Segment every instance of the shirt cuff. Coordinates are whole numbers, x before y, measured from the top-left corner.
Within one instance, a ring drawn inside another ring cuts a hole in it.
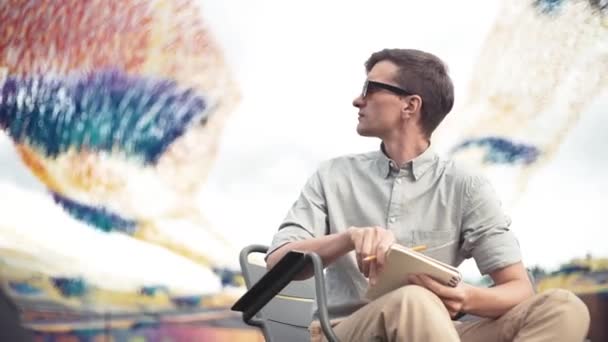
[[[309,239],[314,237],[310,232],[303,228],[298,226],[289,226],[280,229],[275,235],[269,248],[267,254],[266,252],[265,261],[268,257],[268,256],[278,249],[286,244],[291,242],[304,240]]]
[[[475,260],[480,272],[484,275],[505,267],[516,263],[522,260],[519,244],[513,233],[508,230],[498,234],[494,234],[483,238],[479,241],[477,246],[472,251],[472,255]]]

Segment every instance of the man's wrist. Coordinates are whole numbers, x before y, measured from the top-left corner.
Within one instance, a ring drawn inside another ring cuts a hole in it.
[[[355,249],[355,247],[352,236],[352,231],[357,228],[353,227],[348,227],[345,231],[341,233],[343,242],[347,249],[347,252],[349,252],[354,249]]]
[[[477,287],[467,284],[463,283],[464,297],[462,304],[461,312],[468,313],[474,308],[474,305],[476,293],[479,289]]]

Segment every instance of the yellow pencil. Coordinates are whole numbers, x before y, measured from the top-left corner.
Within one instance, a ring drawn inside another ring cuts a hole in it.
[[[427,248],[426,245],[420,245],[410,248],[413,252],[414,251],[418,252],[423,251]],[[377,258],[376,255],[371,255],[363,259],[365,262],[374,260]]]

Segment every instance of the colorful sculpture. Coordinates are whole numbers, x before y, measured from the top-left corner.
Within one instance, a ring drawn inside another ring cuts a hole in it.
[[[23,162],[47,190],[46,194],[33,193],[10,184],[0,184],[4,214],[0,221],[0,261],[4,286],[16,300],[31,309],[50,305],[58,312],[65,310],[76,313],[121,313],[164,312],[186,307],[204,309],[225,306],[233,298],[225,289],[240,285],[233,271],[237,251],[220,231],[208,224],[199,210],[197,196],[214,160],[218,141],[225,119],[239,99],[239,93],[217,43],[206,26],[201,8],[189,0],[78,1],[11,0],[0,3],[0,128],[12,141]],[[86,249],[79,245],[86,240]]]

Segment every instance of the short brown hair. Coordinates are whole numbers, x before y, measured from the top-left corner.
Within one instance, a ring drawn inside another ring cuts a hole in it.
[[[426,135],[430,137],[432,133],[453,107],[454,99],[454,90],[452,81],[448,74],[448,69],[444,62],[435,55],[418,50],[410,49],[386,49],[373,53],[365,63],[365,67],[368,74],[377,62],[387,60],[398,66],[399,70],[394,81],[401,87],[422,97],[423,101],[421,111],[421,126]]]

